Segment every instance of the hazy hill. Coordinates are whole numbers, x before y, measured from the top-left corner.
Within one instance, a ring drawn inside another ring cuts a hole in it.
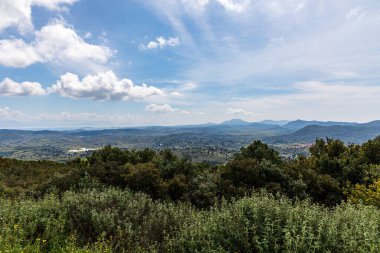
[[[221,125],[237,126],[242,126],[251,124],[249,123],[251,122],[247,122],[243,120],[239,119],[230,119],[232,120],[225,121],[220,124]]]
[[[264,120],[257,123],[267,124],[274,125],[276,125],[283,126],[290,122],[291,121],[285,120]]]
[[[238,119],[234,119],[218,124],[208,124],[166,127],[162,126],[135,127],[127,128],[101,129],[83,129],[64,131],[57,131],[41,130],[37,131],[25,130],[0,130],[0,156],[25,159],[51,159],[64,160],[70,158],[67,152],[72,149],[87,148],[99,148],[109,145],[125,148],[155,148],[159,149],[164,148],[185,150],[192,153],[191,149],[200,150],[204,148],[216,149],[222,152],[226,150],[237,150],[242,146],[248,145],[254,140],[263,140],[272,144],[281,144],[312,143],[317,138],[338,138],[348,143],[361,143],[380,135],[380,120],[362,124],[343,122],[297,121],[290,122],[283,126],[273,124],[258,122],[248,122]],[[322,125],[307,125],[312,123]]]
[[[296,121],[291,121],[284,125],[284,127],[289,129],[296,130],[301,129],[307,126],[315,125],[322,126],[353,126],[359,124],[357,123],[350,122],[346,122],[324,121],[312,121],[298,120],[294,120]]]
[[[347,143],[361,143],[376,137],[380,135],[380,121],[375,121],[367,123],[361,124],[343,125],[333,125],[329,126],[313,125],[309,125],[293,133],[275,137],[269,137],[270,142],[275,143],[290,143],[305,142],[309,143],[314,141],[317,138],[323,138],[327,137],[332,138],[337,138]]]

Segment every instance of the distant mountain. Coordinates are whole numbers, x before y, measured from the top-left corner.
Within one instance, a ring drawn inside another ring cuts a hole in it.
[[[265,120],[257,122],[259,123],[272,125],[276,125],[283,126],[290,122],[291,121],[285,120],[277,120],[279,121],[273,120]]]
[[[301,129],[307,126],[315,125],[318,126],[351,126],[358,125],[358,123],[349,122],[345,122],[325,121],[312,121],[298,120],[294,120],[296,121],[291,121],[284,125],[282,126],[288,129],[295,130]]]
[[[341,125],[319,126],[321,125],[309,125],[290,134],[268,138],[268,142],[275,143],[297,143],[301,142],[308,143],[314,142],[316,138],[336,138],[341,140],[347,143],[361,143],[374,138],[380,135],[380,121],[374,121],[367,123],[362,124],[354,123],[346,123],[349,125],[344,125],[344,123]]]
[[[203,147],[209,147],[213,149],[220,149],[227,154],[249,144],[254,140],[262,140],[269,144],[279,144],[308,143],[313,143],[316,138],[337,138],[347,143],[363,143],[380,135],[380,120],[362,124],[339,122],[297,121],[285,124],[291,127],[295,125],[310,124],[300,129],[293,129],[268,122],[247,122],[236,118],[219,124],[211,124],[179,126],[154,126],[106,129],[83,129],[59,131],[39,130],[0,130],[0,156],[35,160],[46,159],[53,159],[61,161],[73,158],[72,154],[66,153],[70,150],[84,148],[98,148],[109,145],[125,148],[149,148],[160,149],[167,148],[179,150],[198,150],[202,153]],[[327,124],[327,126],[315,125],[316,124]]]
[[[268,133],[268,131],[273,133],[282,134],[287,133],[285,132],[290,132],[289,130],[284,128],[279,125],[275,124],[267,124],[259,122],[247,122],[240,119],[230,119],[232,120],[222,122],[222,123],[216,125],[212,125],[208,127],[211,129],[218,129],[223,130],[228,132],[225,133],[231,133],[235,134],[238,133],[242,134],[243,133],[249,135],[255,134],[259,132]]]
[[[237,126],[242,126],[251,124],[251,122],[247,122],[240,119],[230,119],[232,120],[225,121],[219,124],[222,125]]]
[[[361,126],[368,127],[380,127],[380,120],[375,120],[377,121],[373,121],[366,123],[360,124]]]

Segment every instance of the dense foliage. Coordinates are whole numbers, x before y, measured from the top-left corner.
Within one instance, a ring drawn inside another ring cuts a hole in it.
[[[30,198],[14,201],[4,199],[0,201],[0,225],[2,229],[0,235],[0,251],[7,252],[177,252],[380,252],[380,217],[379,210],[374,207],[358,206],[343,204],[332,209],[312,204],[308,201],[293,202],[283,197],[274,197],[266,193],[259,193],[230,202],[222,202],[206,210],[198,210],[189,204],[154,201],[146,195],[113,188],[96,189],[90,188],[78,191],[67,191],[60,197],[54,194],[49,194],[40,199],[36,200]]]
[[[0,252],[193,252],[380,252],[380,212],[379,208],[380,174],[380,137],[360,145],[347,145],[336,139],[318,139],[310,149],[310,157],[300,156],[293,160],[281,159],[277,152],[259,140],[244,148],[224,165],[213,166],[202,163],[194,163],[176,156],[169,150],[155,151],[150,149],[140,150],[123,150],[109,146],[95,152],[86,158],[79,158],[67,163],[59,163],[47,161],[21,161],[0,158]]]

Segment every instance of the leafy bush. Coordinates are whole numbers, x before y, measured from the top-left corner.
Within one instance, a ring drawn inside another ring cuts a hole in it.
[[[0,204],[0,251],[11,252],[165,252],[380,252],[380,210],[374,207],[358,205],[343,204],[331,209],[303,201],[294,202],[285,197],[274,196],[265,192],[258,193],[235,201],[217,203],[207,210],[197,210],[188,204],[154,201],[146,195],[113,188],[100,190],[93,189],[76,192],[68,191],[60,198],[52,193],[38,200],[28,198],[15,201],[1,199]]]
[[[182,226],[174,236],[165,242],[165,252],[380,252],[380,247],[380,218],[378,209],[364,206],[352,206],[348,204],[344,204],[331,210],[317,205],[312,204],[308,201],[293,203],[287,198],[275,198],[265,192],[251,197],[246,197],[233,203],[224,203],[220,206],[216,206],[209,211],[202,211],[198,212]]]
[[[372,205],[376,206],[380,208],[380,179],[378,179],[372,184],[367,186],[358,184],[355,185],[354,190],[353,188],[349,194],[349,195],[348,199],[353,203],[360,203],[368,205]]]

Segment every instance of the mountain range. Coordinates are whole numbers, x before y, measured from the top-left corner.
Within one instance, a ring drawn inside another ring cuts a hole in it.
[[[261,140],[269,144],[280,146],[291,146],[295,144],[309,144],[314,142],[316,138],[336,138],[348,143],[362,143],[380,135],[380,120],[366,123],[310,121],[301,120],[289,121],[276,121],[270,120],[259,122],[247,122],[240,119],[234,119],[219,123],[210,123],[198,125],[168,126],[155,126],[120,128],[104,129],[93,129],[89,128],[64,130],[18,130],[6,129],[0,130],[0,156],[25,159],[68,159],[67,151],[72,149],[89,148],[98,148],[109,145],[125,148],[153,148],[157,149],[166,148],[185,151],[189,153],[200,152],[205,148],[210,151],[217,149],[220,154],[233,152],[257,139]]]
[[[103,129],[90,129],[92,128],[69,130],[39,130],[35,131],[27,130],[12,130],[6,129],[0,130],[0,142],[7,136],[12,136],[17,139],[17,135],[46,135],[85,136],[89,137],[94,136],[165,136],[174,134],[178,135],[183,134],[194,134],[205,135],[214,134],[218,135],[222,134],[229,135],[245,135],[263,139],[271,143],[289,143],[312,142],[317,138],[338,138],[346,142],[360,143],[380,135],[380,120],[366,123],[326,121],[314,121],[298,120],[292,121],[280,120],[282,121],[267,120],[259,122],[249,122],[238,119],[232,119],[219,123],[210,123],[198,125],[156,126]]]

